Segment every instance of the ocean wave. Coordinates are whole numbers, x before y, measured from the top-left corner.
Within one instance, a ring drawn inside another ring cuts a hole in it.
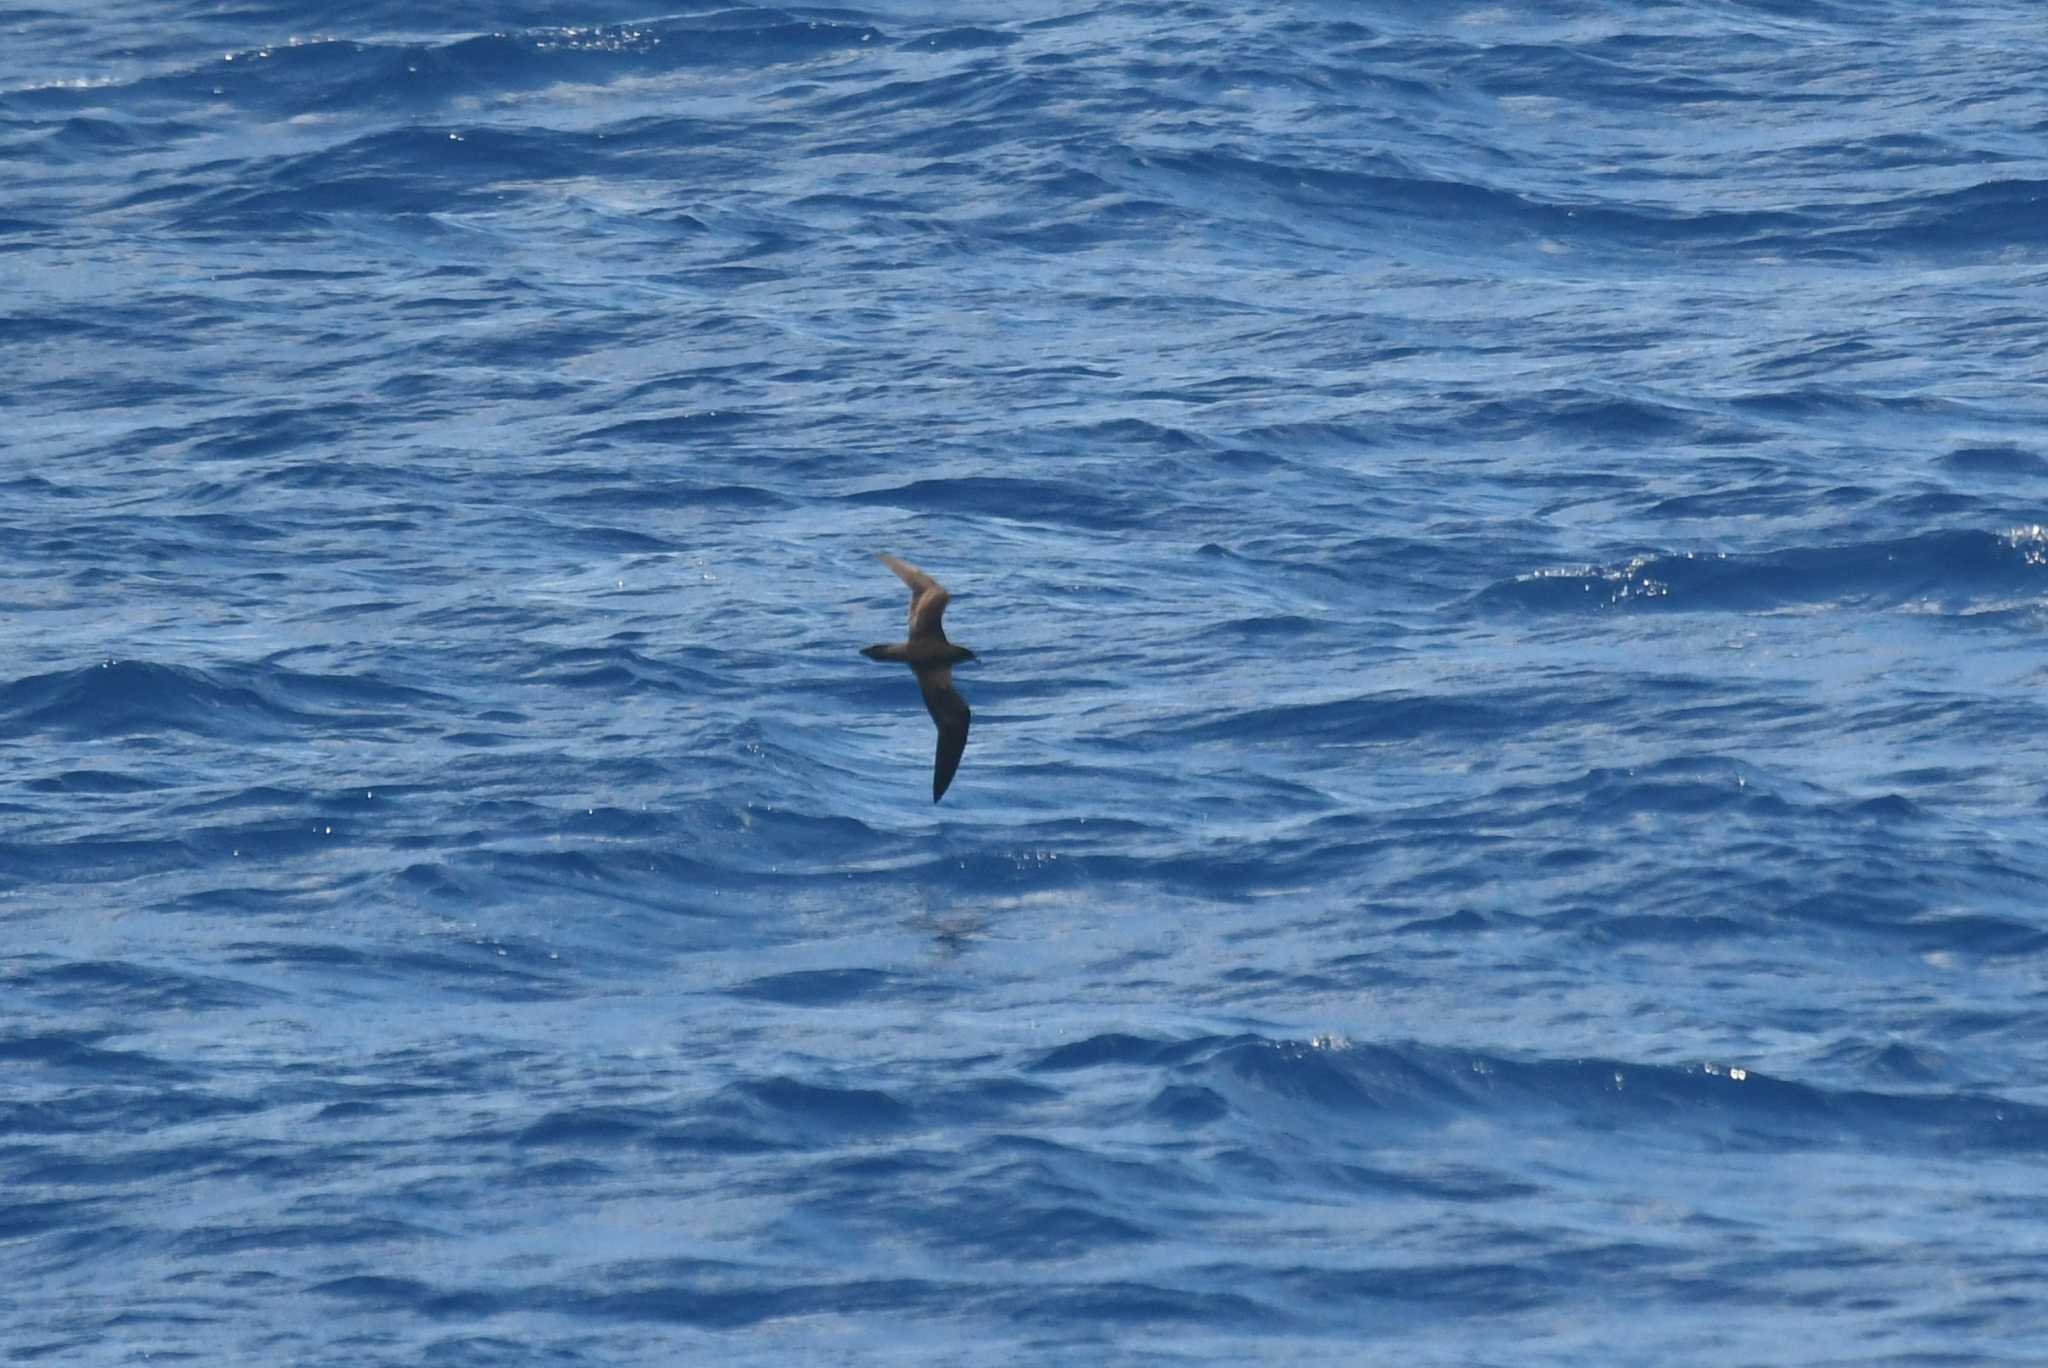
[[[10,1349],[47,1358],[451,1362],[868,1359],[974,1366],[1109,1361],[1778,1362],[1846,1343],[1865,1358],[2037,1358],[2048,1324],[2030,1301],[2048,1066],[2037,1029],[2048,784],[2041,420],[2039,22],[2020,8],[1811,5],[1011,8],[883,0],[860,9],[494,0],[187,3],[9,10],[0,79],[7,473],[0,477],[0,675],[3,1138],[23,1198],[0,1212]],[[856,654],[904,621],[886,549],[953,585],[974,739],[943,804],[929,800],[932,730],[910,679]]]
[[[1285,1125],[1296,1110],[1442,1127],[1474,1114],[1556,1113],[1586,1128],[1640,1127],[1718,1147],[1782,1149],[1901,1146],[1983,1152],[2033,1152],[2048,1147],[2048,1109],[1984,1094],[1829,1088],[1765,1076],[1742,1066],[1717,1062],[1667,1065],[1596,1059],[1530,1059],[1412,1044],[1369,1045],[1326,1038],[1292,1041],[1253,1036],[1164,1039],[1109,1035],[1058,1048],[1041,1058],[1034,1068],[1059,1074],[1110,1067],[1154,1071],[1219,1098],[1233,1125]],[[1368,1133],[1351,1131],[1352,1144]]]
[[[1612,568],[1548,570],[1494,583],[1471,598],[1470,606],[1483,613],[1577,613],[1615,610],[1683,612],[1766,612],[1816,608],[1879,610],[1926,604],[1954,614],[1990,604],[2037,603],[2048,590],[2041,530],[2025,528],[2006,534],[1972,531],[1939,532],[1881,541],[1796,548],[1776,553],[1644,554]]]
[[[414,720],[410,708],[440,697],[425,690],[387,683],[372,676],[319,676],[268,666],[233,666],[212,670],[131,660],[108,660],[98,664],[17,679],[0,687],[0,715],[24,730],[49,730],[77,737],[113,737],[158,733],[188,733],[222,738],[276,736],[314,725],[350,730],[392,728]]]

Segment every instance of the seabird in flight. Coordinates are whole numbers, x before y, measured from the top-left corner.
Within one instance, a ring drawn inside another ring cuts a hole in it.
[[[974,651],[948,642],[940,621],[949,597],[947,590],[920,569],[888,554],[878,557],[910,588],[908,639],[904,643],[871,645],[861,652],[871,660],[907,663],[915,674],[926,705],[936,725],[938,735],[933,777],[933,802],[937,802],[948,789],[960,762],[968,736],[971,711],[953,685],[952,666],[976,658]]]

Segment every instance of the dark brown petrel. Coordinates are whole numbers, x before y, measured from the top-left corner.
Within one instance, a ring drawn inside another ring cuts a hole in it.
[[[939,731],[933,777],[933,801],[937,803],[949,786],[960,763],[968,735],[971,711],[953,685],[952,666],[976,658],[974,651],[948,642],[942,627],[942,614],[950,598],[945,588],[916,567],[885,553],[878,558],[910,587],[908,639],[904,643],[872,645],[861,652],[871,660],[907,663],[914,671],[926,705]]]

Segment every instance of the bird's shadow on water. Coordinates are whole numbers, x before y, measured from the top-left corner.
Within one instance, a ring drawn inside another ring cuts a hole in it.
[[[985,912],[979,910],[919,913],[906,919],[906,927],[929,938],[937,958],[944,961],[957,961],[986,940],[992,918]]]
[[[928,944],[933,961],[954,962],[988,941],[995,920],[993,908],[981,904],[984,900],[947,889],[920,885],[925,881],[912,876],[898,894],[898,916],[895,922],[906,936]]]

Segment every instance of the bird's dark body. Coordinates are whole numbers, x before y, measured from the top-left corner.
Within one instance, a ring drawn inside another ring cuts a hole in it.
[[[947,641],[943,630],[942,617],[949,593],[926,573],[886,553],[880,557],[911,589],[908,638],[902,643],[871,645],[861,652],[871,660],[908,664],[917,677],[922,695],[938,731],[933,777],[933,802],[937,802],[949,787],[960,763],[971,722],[971,710],[952,684],[952,666],[976,658],[975,652]]]

